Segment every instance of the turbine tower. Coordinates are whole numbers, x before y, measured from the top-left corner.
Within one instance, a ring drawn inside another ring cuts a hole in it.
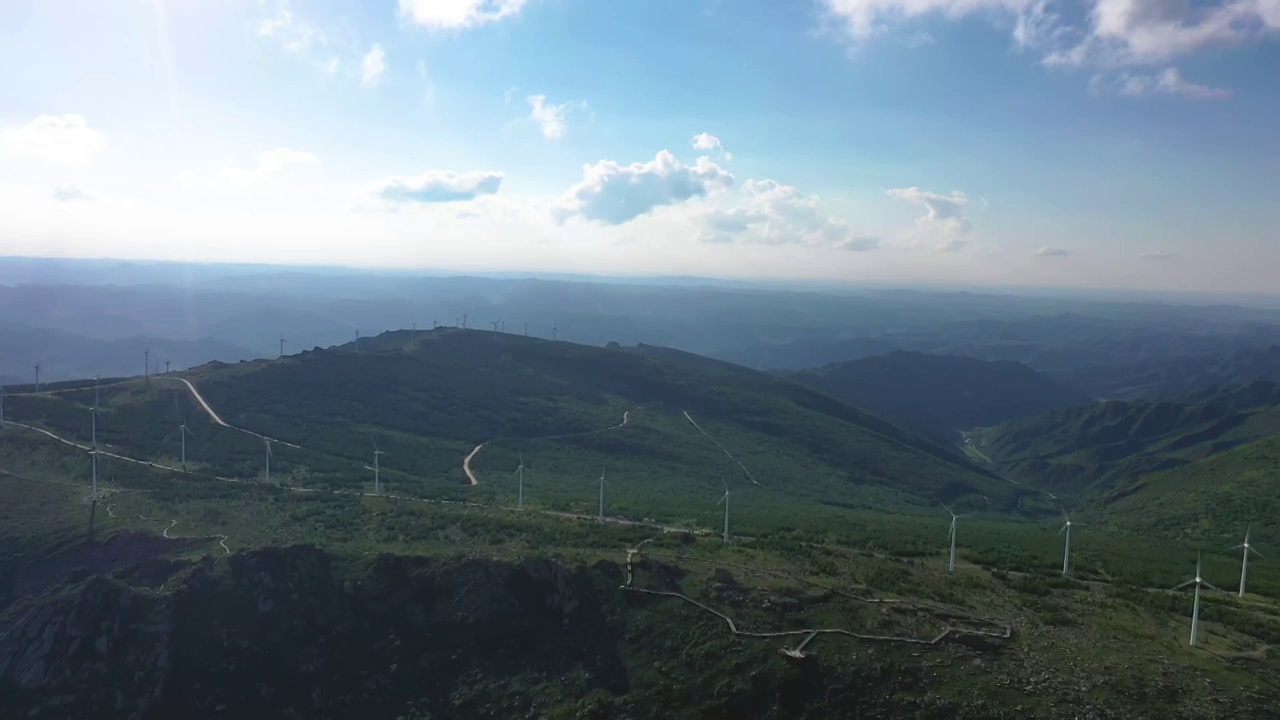
[[[286,341],[282,332],[279,338],[279,354],[278,358],[282,359],[284,356],[284,346]]]
[[[503,321],[500,319],[496,321],[490,321],[490,324],[493,325],[493,332],[496,341],[499,330],[499,326]]]
[[[98,497],[97,481],[98,449],[96,437],[96,428],[99,405],[99,390],[98,388],[99,378],[95,376],[95,394],[94,403],[92,411],[91,450],[91,456],[92,472],[90,502],[96,504]]]
[[[558,324],[553,324],[552,333],[552,337],[553,341],[557,340],[558,332]]]
[[[271,440],[264,437],[265,453],[265,477],[264,482],[269,483],[270,481],[270,461],[272,453],[271,452]]]
[[[374,444],[374,465],[373,465],[375,484],[375,495],[381,495],[380,476],[380,456],[385,455],[378,447],[375,439]]]
[[[34,366],[35,374],[35,392],[38,394],[40,391],[40,364],[38,360]]]
[[[466,313],[464,313],[462,317],[462,325],[463,329],[467,329],[467,317],[468,317]]]
[[[525,467],[523,463],[522,451],[519,456],[519,465],[515,471],[518,476],[518,500],[517,509],[523,509],[523,478]]]
[[[602,466],[602,473],[599,480],[600,486],[599,502],[598,521],[602,524],[604,523],[605,503],[605,492],[606,484],[604,468]]]
[[[165,362],[165,374],[168,374],[170,371],[171,361],[167,359]]]
[[[1200,553],[1198,553],[1196,571],[1194,579],[1181,584],[1173,589],[1178,590],[1194,585],[1194,599],[1189,644],[1189,646],[1198,646],[1198,638],[1200,603],[1200,591],[1202,586],[1221,592],[1218,588],[1209,583],[1202,578]]]
[[[1264,557],[1250,544],[1249,539],[1251,531],[1251,525],[1247,527],[1246,534],[1244,541],[1241,545],[1238,545],[1231,549],[1242,549],[1243,554],[1242,558],[1241,573],[1238,594],[1239,597],[1244,597],[1246,591],[1248,558],[1251,552],[1259,557]]]
[[[730,520],[730,492],[722,477],[722,484],[724,484],[725,492],[717,503],[723,502],[725,507],[724,519],[723,540],[725,544],[731,543]]]
[[[354,333],[354,338],[355,351],[358,353],[360,349],[359,342],[360,337],[360,333],[357,328]]]
[[[948,573],[954,575],[956,560],[956,544],[957,520],[969,514],[957,515],[950,508],[944,504],[943,506],[951,516],[951,520],[949,532],[950,548],[949,552]]]
[[[185,415],[184,415],[182,424],[180,425],[181,445],[181,466],[183,473],[188,473],[188,468],[186,456],[186,434],[191,433],[194,437],[194,434],[189,429],[186,423]]]
[[[149,355],[149,348],[144,350],[144,381],[149,385],[150,370]]]
[[[1059,534],[1065,534],[1064,551],[1062,575],[1067,576],[1071,573],[1070,556],[1070,550],[1071,530],[1072,524],[1064,509],[1064,516],[1065,524],[1060,530]]]

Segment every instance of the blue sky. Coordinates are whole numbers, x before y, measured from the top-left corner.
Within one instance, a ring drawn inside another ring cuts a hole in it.
[[[1204,290],[1274,290],[1268,268],[1280,265],[1280,93],[1280,0],[374,0],[356,3],[333,0],[11,0],[0,7],[0,214],[0,254],[184,259],[433,268],[657,274]]]

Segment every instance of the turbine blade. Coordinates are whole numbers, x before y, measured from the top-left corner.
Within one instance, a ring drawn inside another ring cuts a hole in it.
[[[1068,525],[1064,524],[1060,529],[1058,534],[1060,534],[1060,535],[1064,533],[1068,526]]]
[[[1197,581],[1193,579],[1180,584],[1171,589],[1174,590],[1180,590],[1187,587],[1194,585]]]
[[[1211,590],[1219,592],[1224,592],[1224,591],[1210,583],[1202,580],[1201,582],[1202,586],[1206,587]]]
[[[1250,546],[1249,550],[1260,558],[1265,557],[1263,554],[1259,552],[1251,546]]]

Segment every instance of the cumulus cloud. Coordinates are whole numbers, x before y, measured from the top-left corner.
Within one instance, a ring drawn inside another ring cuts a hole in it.
[[[1231,97],[1233,93],[1228,89],[1213,87],[1185,80],[1177,68],[1170,67],[1157,74],[1149,75],[1122,73],[1112,84],[1118,94],[1130,97],[1143,97],[1155,95],[1179,96],[1194,99],[1219,99]],[[1092,86],[1096,92],[1101,85],[1104,89],[1107,84],[1105,80],[1096,79]]]
[[[702,213],[699,218],[702,229],[699,240],[714,243],[793,244],[858,251],[872,250],[879,246],[879,240],[853,231],[844,220],[821,211],[818,198],[803,195],[796,188],[770,180],[748,180],[743,187],[745,198],[740,205],[727,208],[713,208]]]
[[[949,196],[924,190],[918,187],[897,189],[889,189],[887,195],[906,201],[923,208],[926,213],[916,222],[919,227],[934,236],[953,241],[971,230],[971,220],[968,214],[969,197],[961,191],[953,191]],[[953,242],[947,249],[957,249],[961,244]]]
[[[651,161],[623,165],[611,160],[603,160],[593,165],[584,165],[584,179],[575,185],[556,203],[552,213],[555,220],[561,223],[573,217],[613,225],[619,225],[651,212],[658,207],[683,202],[731,186],[735,178],[707,157],[700,157],[691,165],[686,165],[667,150],[663,150]]]
[[[504,173],[488,171],[458,172],[435,170],[429,170],[417,176],[409,177],[392,177],[377,182],[367,193],[369,197],[392,205],[461,202],[474,200],[481,196],[492,195],[498,192],[504,178]]]
[[[1280,33],[1280,0],[1085,0],[1076,3],[1065,0],[820,0],[829,21],[856,43],[899,29],[907,33],[919,33],[918,23],[927,18],[957,20],[976,15],[1010,29],[1015,45],[1036,51],[1047,65],[1112,69],[1137,66],[1161,66],[1212,47],[1234,45]],[[1184,88],[1180,91],[1166,90],[1162,92],[1200,98],[1206,90]],[[1153,86],[1160,89],[1158,78]]]
[[[318,67],[327,74],[331,75],[336,74],[339,67],[339,59],[335,56],[333,56],[324,62],[318,64]]]
[[[398,0],[398,6],[401,17],[415,24],[431,29],[462,29],[494,22],[517,15],[524,7],[528,0]]]
[[[1160,251],[1144,252],[1141,257],[1146,260],[1158,261],[1169,260],[1175,258],[1177,254],[1173,253]]]
[[[385,53],[379,44],[374,44],[368,53],[364,55],[361,61],[361,84],[366,87],[376,85],[384,76],[386,69]]]
[[[722,160],[727,162],[732,161],[733,157],[724,147],[720,139],[705,132],[692,137],[692,148],[705,152],[718,151],[719,156]]]
[[[1070,251],[1064,248],[1045,246],[1047,247],[1042,247],[1035,252],[1035,255],[1042,257],[1062,257],[1070,255]]]
[[[107,146],[103,135],[89,126],[85,118],[74,113],[60,115],[42,114],[25,125],[0,129],[0,150],[13,155],[53,161],[71,165],[85,165]]]
[[[312,153],[282,147],[260,153],[256,166],[247,168],[228,165],[222,168],[221,175],[231,182],[242,185],[253,185],[276,179],[295,168],[320,167],[320,159]]]
[[[60,202],[71,202],[92,199],[92,196],[74,185],[62,185],[55,187],[52,191],[51,196],[56,200]]]
[[[558,140],[563,138],[567,132],[567,117],[570,111],[577,109],[585,110],[588,106],[586,102],[567,102],[559,104],[548,102],[546,96],[541,94],[529,96],[525,98],[531,109],[528,119],[537,124],[544,138],[551,140]]]

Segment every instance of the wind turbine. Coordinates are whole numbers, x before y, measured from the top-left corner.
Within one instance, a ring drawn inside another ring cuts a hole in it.
[[[96,437],[96,428],[99,405],[99,387],[98,389],[99,378],[95,376],[95,397],[92,412],[92,441],[91,439],[92,472],[90,502],[95,505],[98,499],[97,480],[97,471],[98,447]]]
[[[552,338],[554,342],[557,339],[558,331],[558,324],[553,324],[552,333]]]
[[[948,569],[948,574],[954,574],[955,570],[956,556],[956,544],[957,520],[961,517],[967,516],[969,513],[958,515],[953,512],[949,507],[944,504],[943,506],[951,516],[951,520],[949,532],[950,543],[950,547]]]
[[[144,350],[144,379],[148,385],[149,383],[150,372],[149,353],[149,348]]]
[[[500,319],[496,321],[490,321],[490,323],[493,327],[494,338],[496,339],[499,331],[499,324],[503,321]]]
[[[1065,533],[1064,552],[1062,574],[1064,576],[1068,576],[1071,570],[1070,561],[1070,544],[1072,523],[1064,509],[1063,513],[1065,522],[1064,526],[1060,529],[1059,534]]]
[[[35,392],[38,394],[40,391],[40,364],[38,360],[34,366],[35,372]]]
[[[523,334],[526,338],[528,335],[527,322],[523,322]]]
[[[602,473],[599,480],[600,486],[598,521],[602,524],[604,523],[605,501],[605,490],[606,486],[605,471],[602,466]]]
[[[505,322],[500,319],[501,332],[505,334]]]
[[[1201,570],[1201,556],[1198,552],[1195,579],[1182,583],[1173,589],[1180,590],[1194,584],[1194,600],[1189,645],[1194,646],[1198,645],[1198,632],[1200,605],[1200,591],[1202,586],[1221,592],[1220,589],[1203,580]]]
[[[379,450],[375,439],[374,444],[374,463],[373,467],[375,480],[375,495],[381,495],[380,476],[380,456],[387,454]]]
[[[1240,545],[1235,546],[1231,549],[1242,549],[1243,554],[1242,559],[1241,573],[1238,594],[1239,597],[1244,597],[1246,592],[1247,572],[1247,567],[1250,551],[1259,557],[1263,557],[1260,553],[1253,548],[1249,541],[1251,529],[1251,523],[1247,528],[1244,542]]]
[[[518,474],[518,500],[517,509],[523,509],[523,478],[525,467],[523,463],[522,451],[519,456],[520,463],[515,472]]]
[[[264,482],[270,483],[270,461],[272,453],[271,452],[271,440],[264,437],[265,453],[265,477]]]
[[[723,502],[725,507],[724,522],[723,538],[725,545],[731,542],[730,524],[730,492],[727,485],[721,477],[725,492],[717,503]]]
[[[286,340],[282,333],[279,338],[279,355],[278,357],[282,359],[284,355],[284,347]]]
[[[180,425],[181,445],[181,467],[184,473],[188,473],[188,469],[186,457],[186,436],[190,431],[186,423],[184,414],[182,425]]]
[[[463,329],[467,329],[467,317],[468,317],[466,313],[464,313],[462,317],[462,325]]]
[[[355,341],[354,339],[355,346],[355,350],[358,354],[360,348],[359,347],[360,332],[357,328],[354,333]]]

